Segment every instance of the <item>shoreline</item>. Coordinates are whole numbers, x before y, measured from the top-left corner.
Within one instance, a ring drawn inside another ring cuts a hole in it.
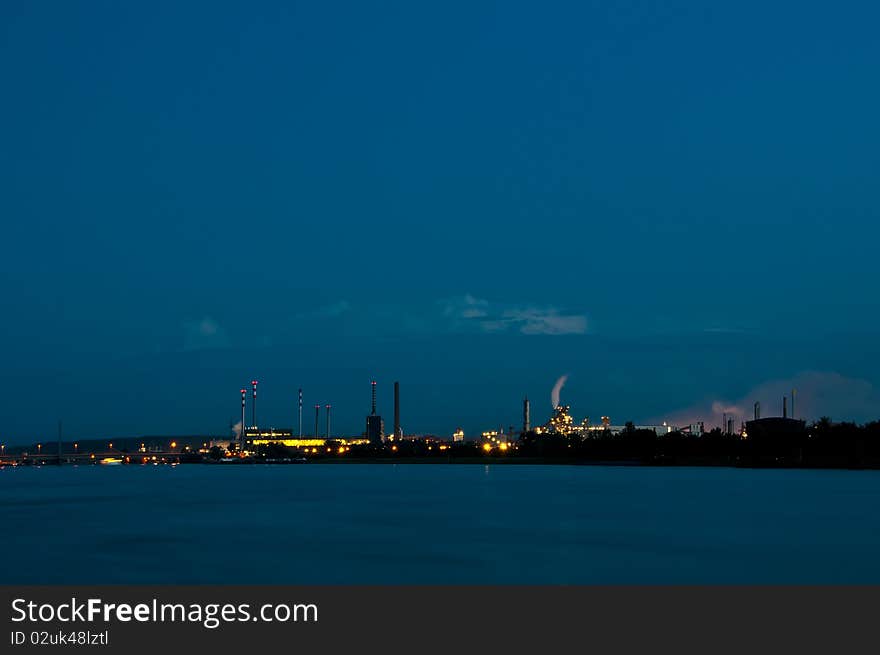
[[[225,466],[258,466],[313,465],[440,465],[495,466],[580,466],[646,468],[728,468],[741,469],[875,471],[880,469],[880,462],[856,465],[847,465],[837,462],[793,463],[775,462],[725,461],[710,458],[671,462],[647,461],[633,459],[597,460],[542,456],[500,457],[410,457],[351,457],[337,458],[325,457],[304,459],[282,458],[248,459],[236,461],[188,460],[147,463],[133,462],[120,465],[138,467],[154,465],[163,466],[196,465]],[[0,463],[0,469],[24,467],[29,468],[57,468],[59,464],[50,460]],[[104,466],[96,462],[64,462],[59,466]]]

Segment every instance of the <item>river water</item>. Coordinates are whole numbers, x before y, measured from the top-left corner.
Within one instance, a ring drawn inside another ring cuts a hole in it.
[[[307,464],[303,465],[234,465],[17,467],[0,469],[0,583],[277,583],[289,584],[614,583],[880,583],[880,472],[590,466]]]

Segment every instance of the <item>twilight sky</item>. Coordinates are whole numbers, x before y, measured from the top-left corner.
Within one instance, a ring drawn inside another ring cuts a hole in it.
[[[372,377],[379,381],[380,409],[390,424],[392,381],[401,380],[405,431],[444,435],[519,423],[522,395],[533,398],[533,422],[547,418],[554,380],[570,375],[561,397],[578,417],[608,414],[615,421],[718,419],[721,411],[748,411],[760,399],[766,415],[780,411],[782,393],[796,385],[803,414],[861,421],[880,417],[880,309],[876,255],[880,226],[880,41],[876,37],[880,9],[864,2],[453,2],[313,3],[33,2],[9,0],[0,6],[2,284],[4,313],[0,328],[0,442],[31,442],[52,434],[60,417],[68,437],[226,432],[238,412],[240,386],[256,376],[261,382],[260,423],[286,427],[294,422],[296,388],[303,386],[306,405],[334,403],[334,427],[349,434],[362,431]]]

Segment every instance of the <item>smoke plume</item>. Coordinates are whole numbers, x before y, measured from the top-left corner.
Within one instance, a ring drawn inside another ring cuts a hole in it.
[[[235,438],[239,438],[241,435],[242,426],[242,422],[241,421],[237,421],[232,427],[232,431]]]
[[[560,402],[560,393],[567,380],[568,375],[563,375],[558,378],[552,390],[551,395],[551,403],[554,410],[559,406]]]
[[[700,421],[706,421],[706,427],[721,425],[723,414],[738,421],[752,419],[754,402],[760,402],[763,417],[782,416],[782,397],[787,395],[791,403],[791,389],[797,389],[796,405],[792,410],[792,416],[810,421],[826,416],[836,420],[863,422],[877,419],[877,409],[880,405],[880,390],[864,379],[846,377],[838,373],[829,371],[806,371],[790,378],[767,381],[750,390],[735,402],[721,399],[696,405],[661,417],[655,417],[652,421],[666,420],[675,425],[686,425]]]

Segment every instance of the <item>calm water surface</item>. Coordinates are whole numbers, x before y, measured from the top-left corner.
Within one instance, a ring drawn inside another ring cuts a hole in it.
[[[570,466],[390,465],[307,465],[277,466],[77,467],[7,468],[0,471],[0,583],[876,583],[880,581],[880,472]]]

